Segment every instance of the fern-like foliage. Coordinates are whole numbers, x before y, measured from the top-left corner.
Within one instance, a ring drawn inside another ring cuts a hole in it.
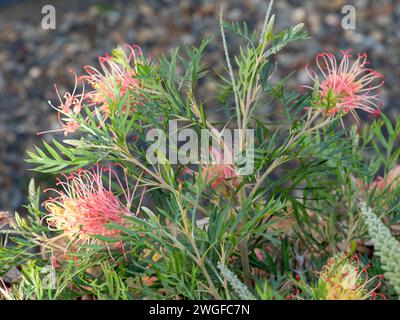
[[[390,231],[374,213],[371,208],[363,204],[361,211],[367,226],[369,235],[373,241],[376,255],[380,257],[382,267],[385,272],[385,276],[400,297],[400,267],[399,263],[400,259],[400,244],[392,235]]]

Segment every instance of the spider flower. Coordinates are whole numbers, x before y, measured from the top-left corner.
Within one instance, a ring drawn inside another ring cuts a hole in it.
[[[328,114],[333,116],[339,113],[345,114],[350,113],[358,121],[357,109],[379,116],[382,103],[380,99],[381,93],[378,89],[384,84],[383,77],[381,74],[368,67],[367,54],[358,54],[357,59],[352,61],[351,49],[341,52],[343,56],[339,63],[334,55],[326,52],[320,53],[316,56],[316,64],[322,76],[321,80],[315,72],[309,71],[307,65],[306,69],[310,77],[318,86],[318,91],[320,98],[319,102],[325,107]],[[309,86],[304,86],[313,89],[315,89]]]
[[[388,172],[386,176],[382,177],[383,176],[378,176],[369,186],[365,184],[359,178],[356,182],[357,185],[360,186],[362,191],[373,191],[373,190],[381,192],[387,189],[391,192],[397,187],[399,182],[400,182],[400,165],[398,165]]]
[[[89,107],[97,107],[102,114],[105,120],[110,113],[112,104],[118,100],[122,100],[125,96],[128,89],[135,90],[138,86],[137,76],[137,62],[139,57],[142,57],[142,52],[139,46],[129,46],[125,46],[130,51],[127,55],[122,48],[115,49],[112,55],[107,54],[104,56],[99,56],[99,61],[101,69],[100,71],[91,66],[85,66],[86,75],[80,77],[89,84],[93,90],[86,94],[85,99]],[[124,112],[129,107],[135,110],[132,102],[129,106],[123,105]]]
[[[57,185],[61,190],[49,189],[58,193],[57,197],[48,199],[45,203],[45,207],[48,212],[47,220],[48,224],[56,230],[63,232],[61,236],[65,236],[73,241],[76,240],[82,243],[89,242],[94,239],[93,235],[99,235],[111,238],[116,238],[121,231],[109,228],[108,224],[114,222],[120,225],[126,225],[124,217],[131,215],[131,206],[134,194],[138,185],[137,183],[132,193],[129,188],[126,173],[123,180],[121,181],[116,171],[110,167],[99,168],[97,165],[90,170],[79,170],[63,176],[57,179]],[[122,191],[123,201],[111,190],[111,185],[114,180]]]
[[[368,279],[367,267],[360,269],[360,262],[356,256],[351,261],[344,255],[338,255],[329,259],[327,263],[323,268],[319,275],[319,287],[324,289],[323,291],[325,300],[365,300],[370,298],[374,298],[378,295],[381,295],[375,292],[381,286],[381,275]],[[371,291],[369,288],[374,279],[378,277],[378,283]]]
[[[58,106],[53,106],[49,100],[49,104],[58,111],[58,118],[61,124],[61,129],[50,130],[38,133],[39,134],[62,131],[67,135],[76,131],[80,126],[77,117],[81,112],[84,107],[93,108],[97,108],[102,116],[103,121],[107,119],[111,110],[111,105],[115,104],[122,101],[126,98],[131,101],[128,105],[123,105],[123,111],[130,110],[136,111],[134,106],[139,104],[136,98],[127,96],[128,89],[135,90],[139,85],[136,77],[137,73],[137,59],[142,56],[142,50],[137,46],[126,46],[130,52],[127,55],[121,47],[114,50],[111,57],[108,53],[104,56],[99,56],[101,71],[98,70],[91,66],[84,66],[86,74],[78,78],[75,73],[75,85],[72,93],[66,92],[62,98],[55,84],[55,89],[60,102]],[[78,94],[76,92],[78,81],[82,81],[82,93]],[[93,90],[85,93],[85,83],[89,85]],[[95,110],[92,115],[96,115]]]
[[[74,117],[80,113],[83,107],[82,103],[84,98],[84,85],[81,94],[76,94],[76,90],[78,85],[78,77],[74,72],[75,80],[75,84],[72,93],[66,92],[62,98],[59,92],[57,85],[54,85],[59,101],[59,104],[56,108],[49,100],[48,102],[54,109],[58,111],[58,119],[61,125],[60,129],[49,130],[47,131],[37,133],[42,134],[46,133],[63,131],[66,137],[69,133],[73,133],[79,128],[79,124]]]
[[[202,169],[202,180],[207,183],[211,183],[211,187],[216,191],[226,191],[230,187],[238,185],[238,180],[233,163],[233,158],[231,154],[224,155],[220,148],[211,147],[209,153],[209,159],[208,163],[204,164]]]
[[[391,192],[396,187],[398,182],[399,182],[400,176],[400,165],[398,165],[388,172],[388,174],[384,177],[380,177],[380,176],[370,185],[370,189],[376,189],[380,191],[384,191],[388,187]]]

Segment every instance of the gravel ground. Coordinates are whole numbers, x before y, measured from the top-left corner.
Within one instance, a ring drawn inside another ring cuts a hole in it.
[[[57,126],[56,115],[45,101],[56,99],[52,83],[57,83],[61,91],[72,87],[73,79],[67,71],[70,67],[79,74],[85,64],[96,64],[97,56],[123,43],[139,44],[147,54],[157,57],[178,45],[198,44],[202,37],[215,34],[214,42],[210,45],[205,58],[209,66],[221,71],[223,58],[218,33],[219,8],[223,3],[225,17],[232,20],[245,20],[253,27],[261,27],[267,2],[262,0],[206,1],[183,0],[179,1],[132,0],[100,1],[81,0],[59,1],[0,1],[0,209],[11,210],[19,208],[24,200],[26,187],[29,176],[28,165],[24,163],[25,150],[41,140],[35,133]],[[320,1],[276,0],[274,8],[277,18],[277,29],[304,21],[313,38],[307,42],[295,44],[279,55],[276,76],[281,77],[292,70],[296,71],[290,85],[308,82],[302,67],[313,59],[316,53],[323,50],[335,51],[350,48],[360,52],[367,52],[374,68],[385,76],[386,84],[383,90],[384,102],[384,111],[394,118],[399,116],[400,92],[398,86],[400,75],[400,1],[382,0],[378,1],[366,0],[349,1],[340,0]],[[56,8],[57,30],[42,30],[41,25],[41,7],[46,4],[53,4]],[[344,30],[341,26],[341,8],[346,4],[355,5],[357,16],[357,30]],[[205,96],[213,88],[213,82],[209,81],[202,84],[200,94]]]

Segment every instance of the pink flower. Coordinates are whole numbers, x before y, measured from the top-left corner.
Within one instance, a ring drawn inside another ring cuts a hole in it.
[[[55,88],[60,102],[57,108],[49,102],[52,107],[58,111],[58,118],[61,124],[61,129],[50,130],[38,133],[40,134],[63,131],[64,135],[75,132],[80,126],[76,118],[84,107],[98,108],[104,121],[109,115],[111,106],[125,100],[128,89],[133,90],[139,86],[137,78],[137,58],[142,56],[142,50],[137,46],[126,46],[129,51],[127,55],[122,48],[114,49],[112,57],[107,53],[104,57],[100,56],[99,60],[102,72],[90,66],[85,66],[85,70],[87,74],[79,78],[82,82],[82,93],[76,94],[78,79],[75,73],[75,85],[72,93],[66,92],[62,99],[56,85]],[[137,111],[133,106],[140,104],[135,96],[131,96],[126,99],[130,101],[129,105],[123,105],[123,112],[130,110]],[[85,81],[93,90],[85,94]],[[97,115],[94,111],[92,115]]]
[[[75,83],[74,88],[72,93],[66,92],[62,99],[60,94],[56,85],[54,85],[57,95],[59,99],[59,104],[56,108],[49,100],[49,103],[54,109],[58,111],[58,119],[61,125],[61,129],[57,129],[40,132],[37,134],[44,134],[46,133],[64,131],[65,137],[69,133],[74,133],[79,127],[79,123],[70,115],[76,115],[80,113],[82,108],[82,104],[84,96],[84,86],[82,94],[76,94],[78,79],[75,73],[71,71],[75,77]]]
[[[400,181],[400,165],[398,165],[388,172],[388,173],[385,177],[381,177],[381,176],[377,177],[374,182],[370,183],[369,190],[374,190],[383,191],[389,187],[389,191],[393,191],[394,189]],[[362,188],[365,189],[369,189],[366,187]]]
[[[319,53],[316,57],[316,64],[323,77],[322,82],[315,72],[309,72],[307,67],[306,70],[313,81],[318,81],[318,90],[321,100],[320,102],[326,107],[326,111],[332,116],[338,113],[351,113],[358,122],[358,117],[355,110],[359,109],[376,116],[380,116],[380,108],[382,105],[380,98],[381,93],[375,91],[384,84],[383,76],[377,72],[371,69],[366,67],[369,63],[367,60],[367,54],[358,54],[357,59],[351,63],[351,49],[341,52],[343,56],[339,64],[333,54],[329,53]],[[305,86],[311,89],[313,87]]]
[[[208,183],[211,183],[211,187],[215,190],[221,188],[225,188],[231,186],[238,186],[238,180],[233,163],[233,159],[232,155],[228,153],[226,158],[223,151],[222,153],[220,148],[210,147],[210,162],[203,165],[202,175],[202,179]]]
[[[47,221],[55,230],[63,232],[63,236],[67,236],[71,241],[75,240],[85,242],[93,239],[93,235],[99,235],[107,237],[116,238],[121,231],[114,229],[110,229],[107,225],[112,222],[122,225],[126,224],[124,217],[132,215],[130,210],[134,194],[138,185],[137,183],[132,193],[129,188],[126,173],[123,182],[119,178],[116,171],[109,167],[100,168],[97,166],[89,170],[80,170],[73,172],[68,175],[62,175],[63,179],[58,179],[57,186],[61,187],[61,191],[53,189],[58,195],[56,198],[51,198],[44,202],[45,207],[48,212]],[[114,180],[122,191],[124,202],[111,190],[111,185]],[[107,173],[104,178],[104,173]]]
[[[94,89],[87,93],[85,97],[89,107],[97,107],[103,115],[105,120],[108,116],[112,104],[119,100],[123,99],[128,89],[132,89],[133,90],[138,87],[138,82],[135,77],[137,74],[137,58],[143,54],[139,46],[126,46],[129,51],[128,56],[121,48],[115,49],[111,57],[107,52],[104,57],[100,55],[99,60],[101,71],[91,66],[85,66],[85,70],[87,74],[81,77],[84,80]],[[124,106],[125,110],[132,106]]]

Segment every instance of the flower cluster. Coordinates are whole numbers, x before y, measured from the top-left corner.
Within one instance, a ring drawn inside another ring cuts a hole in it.
[[[78,84],[78,77],[74,72],[75,80],[75,84],[72,93],[66,92],[62,98],[59,92],[57,85],[54,85],[59,101],[59,104],[56,108],[49,100],[49,103],[54,109],[58,111],[58,119],[61,125],[60,129],[49,130],[37,133],[42,134],[46,133],[63,131],[65,136],[69,133],[73,133],[79,128],[79,124],[75,118],[81,111],[83,107],[83,100],[85,96],[83,86],[83,92],[79,94],[76,93],[77,88]]]
[[[391,170],[383,177],[382,176],[378,176],[375,180],[368,185],[363,183],[360,179],[356,180],[356,185],[361,187],[362,192],[363,191],[376,191],[381,192],[387,189],[392,192],[399,184],[400,180],[400,165],[397,165]]]
[[[319,97],[318,103],[325,107],[326,112],[332,116],[339,113],[349,113],[353,115],[358,122],[357,108],[358,109],[379,117],[382,104],[380,100],[381,92],[375,92],[384,84],[383,77],[381,74],[368,67],[367,54],[358,54],[357,59],[353,62],[351,62],[352,55],[350,54],[351,50],[341,51],[343,57],[339,63],[334,55],[326,52],[320,53],[316,56],[316,63],[319,70],[322,75],[322,80],[320,80],[316,72],[310,71],[306,68],[309,75],[317,86]],[[305,86],[311,89],[313,87]]]
[[[80,126],[76,118],[83,108],[87,108],[92,109],[96,108],[102,117],[102,121],[106,120],[114,106],[121,101],[125,103],[122,107],[122,112],[131,111],[137,111],[136,106],[139,104],[135,96],[127,94],[129,90],[135,91],[139,86],[137,75],[137,70],[139,61],[143,56],[140,47],[126,45],[127,52],[122,48],[115,49],[111,55],[107,53],[103,56],[99,56],[100,70],[90,66],[84,66],[86,74],[79,77],[74,73],[75,79],[75,85],[72,93],[66,92],[62,98],[56,85],[55,86],[56,92],[59,99],[59,105],[54,107],[49,100],[49,104],[58,111],[58,118],[61,125],[60,129],[51,130],[42,132],[39,134],[52,132],[63,131],[64,135],[75,132]],[[82,83],[82,93],[76,93],[78,83]],[[91,90],[85,93],[85,83]],[[92,111],[94,115],[97,113]]]
[[[118,230],[109,228],[108,224],[113,222],[123,226],[126,222],[123,218],[132,214],[130,209],[135,191],[131,192],[128,186],[125,173],[125,182],[121,181],[116,171],[110,167],[106,167],[100,168],[97,166],[89,170],[79,170],[68,175],[63,175],[63,179],[58,179],[57,185],[61,187],[62,191],[50,189],[59,195],[55,198],[50,198],[45,203],[45,207],[48,212],[47,221],[55,230],[63,232],[63,236],[66,236],[72,240],[77,240],[83,242],[92,240],[94,235],[99,235],[113,238],[120,234]],[[116,194],[112,192],[111,187],[112,181],[116,181],[120,188],[125,201],[123,203]],[[105,177],[107,181],[102,181]]]
[[[122,100],[126,94],[128,89],[135,90],[139,85],[136,77],[137,73],[137,58],[142,56],[142,52],[139,46],[127,46],[128,52],[127,56],[122,48],[114,49],[112,57],[107,53],[104,57],[100,55],[99,60],[102,72],[91,66],[85,66],[84,68],[87,74],[80,78],[84,80],[90,85],[93,90],[87,93],[85,97],[88,107],[97,107],[102,114],[104,120],[108,116],[114,103]],[[128,106],[126,104],[123,108],[125,112],[128,107],[133,107],[133,102]]]
[[[219,148],[211,147],[209,151],[210,161],[206,161],[209,163],[203,165],[202,172],[202,180],[207,183],[211,183],[211,187],[216,191],[226,191],[227,188],[233,187],[237,187],[238,183],[238,178],[235,171],[232,154],[226,152],[227,156],[225,158],[225,152]]]
[[[327,263],[323,268],[319,275],[319,287],[323,287],[326,300],[362,300],[377,296],[376,290],[381,286],[381,276],[376,276],[368,280],[367,267],[360,269],[360,263],[357,257],[355,255],[354,260],[350,261],[345,255],[338,255],[332,258],[329,258]],[[371,290],[368,288],[375,278],[378,278],[378,284]]]
[[[381,176],[377,177],[374,182],[372,182],[369,189],[372,190],[377,189],[375,190],[382,191],[388,188],[391,192],[398,184],[400,176],[400,165],[398,165],[388,172],[388,173],[385,177],[381,177]]]

